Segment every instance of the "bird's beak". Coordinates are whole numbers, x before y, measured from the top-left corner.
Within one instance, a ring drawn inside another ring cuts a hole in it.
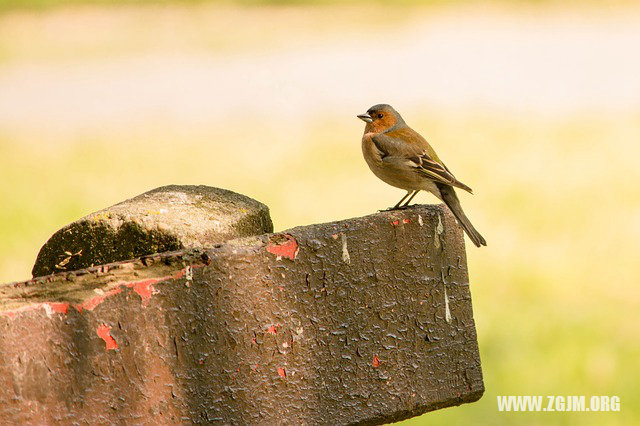
[[[373,121],[370,115],[366,113],[364,114],[358,115],[357,117],[362,120],[368,123],[370,123]]]

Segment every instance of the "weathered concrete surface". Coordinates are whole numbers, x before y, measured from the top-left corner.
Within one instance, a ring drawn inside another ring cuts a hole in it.
[[[420,206],[403,211],[387,212],[345,221],[297,228],[281,233],[235,240],[205,251],[181,251],[82,271],[0,286],[0,423],[117,424],[198,423],[251,424],[381,424],[420,414],[426,411],[478,400],[484,391],[472,311],[462,233],[447,209],[437,206]]]
[[[32,271],[34,277],[65,271],[69,271],[139,257],[145,255],[187,248],[212,247],[229,239],[272,232],[273,228],[267,206],[246,196],[227,190],[205,186],[187,186],[171,185],[158,188],[100,211],[91,214],[60,229],[41,248]]]

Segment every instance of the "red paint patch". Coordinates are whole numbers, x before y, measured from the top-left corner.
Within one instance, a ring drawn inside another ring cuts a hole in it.
[[[277,371],[279,376],[283,378],[286,378],[286,372],[284,368],[278,368],[278,370]]]
[[[155,280],[148,280],[140,282],[134,284],[133,289],[142,299],[143,306],[146,306],[153,293],[155,293],[155,290],[153,286]]]
[[[175,273],[171,276],[170,277],[166,277],[159,279],[155,282],[163,281],[171,278],[178,279],[182,278],[186,273],[186,268]]]
[[[91,311],[100,304],[107,298],[113,295],[120,293],[122,289],[118,287],[108,291],[103,294],[87,300],[80,305],[75,305],[76,309],[80,312],[84,309]]]
[[[51,302],[47,303],[53,312],[64,314],[67,314],[69,309],[69,303],[63,302]]]
[[[37,303],[25,306],[9,311],[0,312],[0,316],[5,316],[12,319],[19,313],[36,309],[42,307],[44,307],[48,315],[52,313],[68,314],[68,309],[72,306],[79,312],[85,310],[92,310],[109,297],[122,291],[121,287],[124,286],[131,288],[142,298],[143,306],[146,306],[150,298],[156,291],[152,284],[154,284],[172,279],[178,279],[182,277],[186,274],[187,268],[185,268],[172,275],[136,282],[123,282],[119,283],[112,289],[85,301],[83,303],[71,305],[68,302],[49,302]],[[103,272],[108,271],[108,267],[104,266],[99,270]],[[191,266],[195,268],[203,267],[204,265]],[[50,277],[45,280],[51,282]]]
[[[381,362],[378,356],[376,355],[374,355],[372,362],[372,366],[377,368],[378,367],[381,365]]]
[[[410,223],[410,219],[403,219],[403,224],[407,224]]]
[[[297,242],[294,237],[288,234],[280,234],[279,237],[283,237],[287,240],[282,242],[276,243],[270,241],[266,248],[267,251],[279,257],[285,257],[294,260],[298,253],[299,247]]]
[[[16,314],[23,312],[30,311],[40,307],[42,305],[40,304],[30,304],[32,305],[27,305],[10,311],[6,311],[1,313],[0,314],[7,317],[11,319],[15,318]]]
[[[97,335],[105,341],[106,346],[106,350],[114,350],[118,348],[117,342],[115,340],[110,334],[111,327],[104,324],[101,324],[96,331]]]
[[[392,222],[391,221],[392,225],[396,226],[399,225],[400,221],[399,223],[399,220],[396,220]]]
[[[273,335],[277,334],[277,326],[275,325],[271,325],[267,330],[266,332],[268,333],[275,334]]]
[[[148,302],[152,295],[156,293],[156,290],[153,286],[153,284],[173,279],[179,279],[184,275],[185,271],[184,269],[170,276],[166,276],[158,278],[151,279],[135,282],[122,283],[121,285],[131,288],[141,297],[143,306],[146,306]]]

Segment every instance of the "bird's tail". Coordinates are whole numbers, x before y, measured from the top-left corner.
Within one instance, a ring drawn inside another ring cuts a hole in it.
[[[486,246],[486,241],[474,227],[466,216],[462,208],[458,198],[452,186],[444,184],[437,184],[441,194],[442,199],[457,219],[460,224],[471,240],[477,247]]]

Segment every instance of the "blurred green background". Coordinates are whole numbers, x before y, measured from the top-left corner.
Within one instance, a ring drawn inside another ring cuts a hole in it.
[[[426,414],[406,424],[640,424],[639,361],[640,357],[638,241],[640,237],[640,54],[640,8],[631,2],[488,1],[484,2],[402,2],[392,6],[379,2],[244,1],[236,2],[109,2],[0,0],[0,248],[0,281],[26,280],[40,246],[60,227],[89,213],[165,184],[204,184],[232,189],[268,204],[276,229],[365,215],[393,204],[404,194],[375,179],[360,156],[360,139],[364,124],[354,117],[380,101],[393,104],[411,125],[428,138],[457,177],[474,188],[476,196],[461,194],[463,207],[490,244],[485,248],[468,247],[469,272],[487,392],[479,402]],[[621,399],[620,413],[498,413],[495,395],[587,395],[618,395]],[[419,195],[417,202],[435,202],[429,195]]]

